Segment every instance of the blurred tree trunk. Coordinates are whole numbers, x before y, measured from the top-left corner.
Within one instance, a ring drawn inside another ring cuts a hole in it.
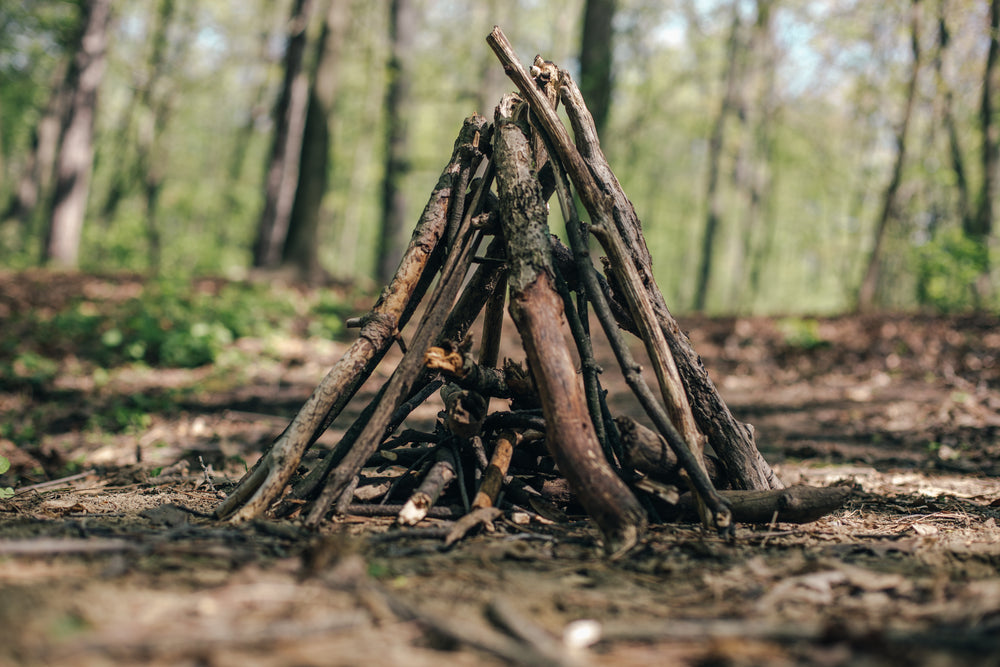
[[[392,0],[389,24],[391,54],[388,64],[388,85],[385,99],[387,134],[381,208],[381,229],[376,258],[376,281],[386,285],[394,274],[404,246],[403,236],[406,226],[407,207],[403,186],[405,178],[409,171],[407,114],[411,95],[411,54],[416,25],[416,17],[411,0]]]
[[[243,174],[248,151],[254,132],[260,120],[268,115],[267,100],[274,78],[270,72],[277,59],[272,54],[270,43],[276,31],[269,28],[280,22],[275,11],[273,15],[269,15],[267,19],[269,27],[261,30],[258,38],[256,60],[259,67],[254,70],[254,84],[256,89],[251,107],[248,111],[244,121],[235,132],[234,149],[229,161],[228,176],[231,183],[239,181]],[[227,197],[234,206],[236,198],[230,187]],[[276,3],[269,8],[273,10],[281,6]]]
[[[580,54],[580,88],[592,113],[599,136],[603,136],[610,108],[612,84],[613,44],[613,22],[616,9],[616,0],[587,0],[584,9]]]
[[[326,12],[322,33],[316,47],[317,53],[314,65],[300,161],[299,180],[282,258],[283,264],[295,267],[301,279],[310,282],[318,280],[321,276],[318,252],[319,240],[318,235],[321,206],[328,182],[330,146],[329,120],[336,93],[339,56],[348,14],[348,4],[343,0],[331,0]]]
[[[70,94],[62,126],[60,146],[56,163],[56,179],[43,256],[43,262],[69,267],[76,267],[93,165],[93,134],[98,91],[105,69],[105,59],[111,13],[111,0],[89,0],[81,5],[84,16],[77,49],[67,75]]]
[[[770,199],[771,177],[771,166],[774,156],[772,129],[777,111],[775,88],[776,57],[772,21],[773,0],[756,0],[756,18],[751,28],[746,55],[747,64],[741,78],[745,81],[744,88],[747,94],[741,101],[742,107],[737,115],[742,128],[742,144],[734,172],[744,205],[740,221],[740,233],[733,262],[730,304],[731,309],[746,311],[751,308],[759,286],[760,273],[768,253],[772,234],[766,208]]]
[[[335,236],[336,264],[335,276],[342,279],[355,279],[359,274],[359,247],[362,229],[370,212],[370,206],[364,196],[352,196],[347,199]],[[382,137],[382,128],[373,121],[363,122],[354,134],[356,141],[351,159],[350,174],[347,190],[352,193],[362,193],[369,184],[368,175],[375,160],[380,159],[375,148]],[[373,82],[380,81],[385,72],[385,63],[379,52],[378,45],[369,39],[360,51],[354,49],[354,54],[360,56],[366,80]],[[352,25],[362,26],[372,32],[388,33],[384,24],[387,18],[376,5],[367,5],[369,12],[356,11],[351,15]],[[385,96],[383,88],[372,83],[364,92],[361,104],[360,119],[378,119]]]
[[[983,177],[976,215],[965,228],[966,236],[980,245],[980,276],[974,287],[977,306],[981,306],[990,296],[989,277],[990,273],[989,244],[994,222],[996,201],[1000,193],[1000,129],[994,117],[994,99],[1000,88],[1000,69],[997,64],[1000,48],[1000,0],[991,0],[989,10],[989,35],[990,43],[984,75],[980,114],[980,122],[982,139],[981,158]]]
[[[161,0],[149,63],[146,85],[141,89],[140,102],[149,112],[139,128],[137,145],[136,170],[142,185],[149,260],[150,267],[157,273],[160,269],[162,249],[161,234],[158,219],[158,203],[163,184],[166,163],[165,148],[162,140],[165,128],[174,109],[174,100],[178,97],[172,88],[176,80],[164,77],[164,73],[180,59],[176,56],[186,52],[193,29],[193,4],[189,4],[182,20],[179,38],[173,48],[173,54],[169,53],[168,32],[175,14],[175,0]]]
[[[497,67],[496,59],[488,48],[483,52],[479,68],[477,99],[478,112],[488,118],[492,118],[494,109],[501,96],[508,91],[508,80],[502,68]],[[517,34],[519,14],[515,3],[511,3],[501,0],[482,0],[469,6],[475,10],[473,19],[475,24],[482,27],[484,34],[490,31],[494,25],[502,25],[510,34]]]
[[[719,177],[724,148],[725,128],[729,116],[736,113],[742,82],[739,75],[742,47],[740,43],[742,25],[738,2],[734,1],[731,8],[732,14],[731,26],[726,49],[726,67],[724,75],[724,91],[719,110],[714,120],[708,146],[708,171],[706,187],[706,216],[695,288],[694,309],[700,312],[705,311],[717,236],[722,214],[723,203],[719,185]]]
[[[912,0],[910,15],[912,63],[910,79],[908,83],[903,114],[896,137],[896,154],[890,180],[884,192],[879,215],[874,232],[874,242],[863,279],[858,292],[856,306],[859,312],[871,311],[875,306],[882,266],[882,250],[889,221],[893,216],[907,151],[906,139],[912,115],[921,63],[920,42],[920,0]]]
[[[964,229],[969,229],[971,212],[969,188],[963,154],[954,109],[954,96],[952,88],[944,77],[944,60],[951,42],[950,33],[947,23],[947,0],[940,0],[938,20],[938,42],[934,60],[935,80],[941,96],[941,121],[947,133],[949,154],[954,175],[958,201],[958,214]]]
[[[288,38],[284,61],[284,83],[274,111],[275,128],[265,183],[265,203],[258,225],[258,231],[253,253],[253,265],[260,268],[274,268],[279,265],[288,231],[298,178],[299,164],[309,98],[309,85],[307,76],[303,71],[303,61],[308,39],[308,30],[316,0],[295,0],[289,21]]]
[[[52,78],[51,93],[44,109],[33,131],[31,142],[31,150],[26,159],[17,185],[5,210],[0,216],[0,222],[16,220],[22,228],[22,242],[30,231],[31,223],[35,218],[39,202],[46,197],[51,184],[60,135],[61,123],[69,98],[69,90],[67,76],[68,62],[58,66]]]

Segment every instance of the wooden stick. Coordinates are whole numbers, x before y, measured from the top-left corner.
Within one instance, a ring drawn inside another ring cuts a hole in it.
[[[731,505],[734,520],[741,523],[766,524],[776,521],[791,523],[808,523],[816,520],[843,506],[853,493],[850,488],[845,486],[823,487],[814,487],[802,485],[794,485],[781,489],[751,490],[724,490],[720,492]],[[694,505],[690,494],[683,494],[676,505],[680,520],[690,520],[696,516]]]
[[[453,155],[429,201],[394,278],[373,308],[357,339],[314,391],[293,420],[249,474],[244,477],[234,492],[215,508],[214,515],[236,522],[246,521],[260,516],[280,497],[306,451],[322,431],[343,408],[388,350],[434,273],[427,270],[446,228],[448,208],[453,192],[452,183],[464,165],[474,160],[477,154],[473,147],[488,128],[488,122],[482,116],[473,116],[466,120],[455,144]]]
[[[494,158],[497,165],[497,182],[509,263],[510,313],[518,329],[541,400],[548,429],[547,445],[586,510],[601,530],[606,551],[613,555],[624,553],[635,545],[645,529],[645,515],[639,503],[606,461],[589,416],[585,396],[563,336],[566,324],[561,300],[555,290],[547,223],[547,212],[533,167],[534,162],[530,142],[523,128],[514,119],[515,108],[520,101],[516,96],[507,95],[501,100],[495,121]]]
[[[739,488],[754,489],[783,488],[782,484],[757,449],[752,428],[736,420],[709,377],[698,355],[671,314],[653,277],[651,257],[641,232],[641,223],[601,150],[596,129],[579,90],[567,72],[560,75],[560,96],[574,130],[576,145],[602,195],[603,200],[610,203],[612,220],[631,252],[631,263],[637,270],[654,311],[656,321],[664,336],[683,382],[695,421],[724,464],[729,481]]]
[[[494,447],[494,451],[483,477],[479,490],[472,503],[473,508],[491,507],[495,504],[508,470],[514,446],[519,437],[516,433],[509,431],[502,431],[498,436]]]
[[[493,507],[473,509],[456,521],[449,532],[446,536],[444,542],[446,547],[449,547],[466,536],[472,530],[478,526],[482,525],[491,533],[494,529],[492,522],[502,515],[502,511]]]
[[[371,517],[397,517],[403,506],[399,504],[379,504],[355,503],[348,506],[343,513],[348,516]],[[461,515],[461,510],[456,508],[435,506],[428,509],[425,518],[446,519],[458,519]]]
[[[429,509],[433,506],[449,483],[455,478],[456,474],[454,453],[450,446],[437,446],[436,460],[421,483],[404,505],[398,515],[398,522],[402,525],[411,526],[415,525],[425,518]]]
[[[37,539],[25,539],[5,540],[0,543],[0,555],[11,556],[35,556],[65,554],[123,552],[138,550],[142,547],[134,541],[122,539],[76,539],[41,538]]]
[[[323,490],[304,519],[307,526],[316,527],[346,487],[377,448],[393,411],[416,381],[422,370],[424,351],[436,341],[445,328],[450,312],[471,265],[472,257],[482,234],[471,229],[471,219],[491,182],[491,178],[485,178],[467,210],[461,222],[455,246],[451,249],[437,285],[430,299],[424,316],[413,337],[409,351],[405,354],[387,384],[384,397],[354,445],[328,479]]]
[[[577,659],[569,653],[565,644],[550,635],[539,625],[518,611],[507,601],[501,598],[494,598],[487,606],[487,617],[500,628],[532,648],[539,656],[543,656],[546,661],[553,665],[560,665],[566,667],[575,667],[587,663]]]
[[[659,433],[648,428],[631,417],[624,416],[616,419],[622,439],[623,465],[663,482],[674,484],[682,484],[681,472],[682,468],[676,455]],[[713,484],[721,486],[715,459],[706,455],[703,462]]]

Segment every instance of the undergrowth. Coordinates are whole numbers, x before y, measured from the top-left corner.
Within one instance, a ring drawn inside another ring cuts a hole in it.
[[[306,334],[329,339],[343,334],[343,322],[348,313],[346,299],[327,290],[304,291],[242,282],[216,282],[200,286],[196,283],[166,279],[147,282],[137,296],[117,300],[74,297],[58,310],[30,309],[12,316],[4,323],[0,346],[0,384],[43,387],[59,372],[59,360],[69,357],[104,368],[139,363],[154,367],[194,368],[212,363],[239,338]]]

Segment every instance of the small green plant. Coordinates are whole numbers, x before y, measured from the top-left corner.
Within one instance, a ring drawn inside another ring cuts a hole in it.
[[[777,324],[786,344],[792,347],[804,350],[812,350],[827,347],[831,344],[822,337],[819,331],[819,324],[817,320],[812,318],[799,318],[791,317],[780,320]]]
[[[4,500],[13,497],[14,491],[12,487],[0,487],[0,500]],[[10,468],[10,462],[6,457],[0,456],[0,475],[6,473]]]

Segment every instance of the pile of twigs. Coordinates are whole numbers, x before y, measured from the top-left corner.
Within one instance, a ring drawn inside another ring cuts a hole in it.
[[[502,98],[492,123],[477,114],[465,120],[451,157],[419,221],[396,274],[370,312],[353,323],[361,333],[264,456],[215,512],[217,517],[240,521],[271,511],[277,516],[300,516],[308,526],[317,526],[331,513],[396,513],[401,524],[414,525],[428,515],[462,517],[447,538],[454,541],[472,526],[490,522],[501,513],[497,502],[520,507],[553,520],[562,516],[542,482],[573,496],[599,527],[608,553],[622,553],[638,543],[653,508],[651,497],[675,503],[677,485],[689,486],[702,522],[728,532],[735,517],[806,520],[830,508],[831,499],[784,489],[755,447],[752,429],[734,419],[670,314],[652,276],[651,263],[638,218],[601,152],[593,122],[575,83],[565,71],[539,58],[526,72],[498,27],[486,38],[520,92]],[[334,447],[304,478],[293,479],[304,453],[337,417],[394,343],[406,351],[390,378]],[[656,431],[611,414],[605,402],[588,326],[591,308],[612,347],[624,377]],[[432,434],[400,428],[408,414],[438,390],[446,407]],[[497,358],[505,303],[523,342],[526,364]],[[657,391],[646,385],[622,333],[640,336],[657,376]],[[548,233],[548,200],[555,193],[567,224],[568,248]],[[588,250],[587,234],[592,234],[606,254],[603,274],[595,268]],[[475,355],[469,330],[484,309],[482,335]],[[562,101],[574,130],[575,144],[554,110]],[[722,497],[715,485],[769,493]],[[570,330],[583,373],[579,374],[563,335]],[[586,207],[590,223],[580,222],[571,187]],[[490,398],[509,399],[511,409],[489,412]],[[426,305],[417,326],[404,329],[421,301]],[[459,509],[434,508],[448,492]],[[706,440],[716,449],[717,460],[704,457]],[[390,467],[407,472],[387,478],[379,471]]]

